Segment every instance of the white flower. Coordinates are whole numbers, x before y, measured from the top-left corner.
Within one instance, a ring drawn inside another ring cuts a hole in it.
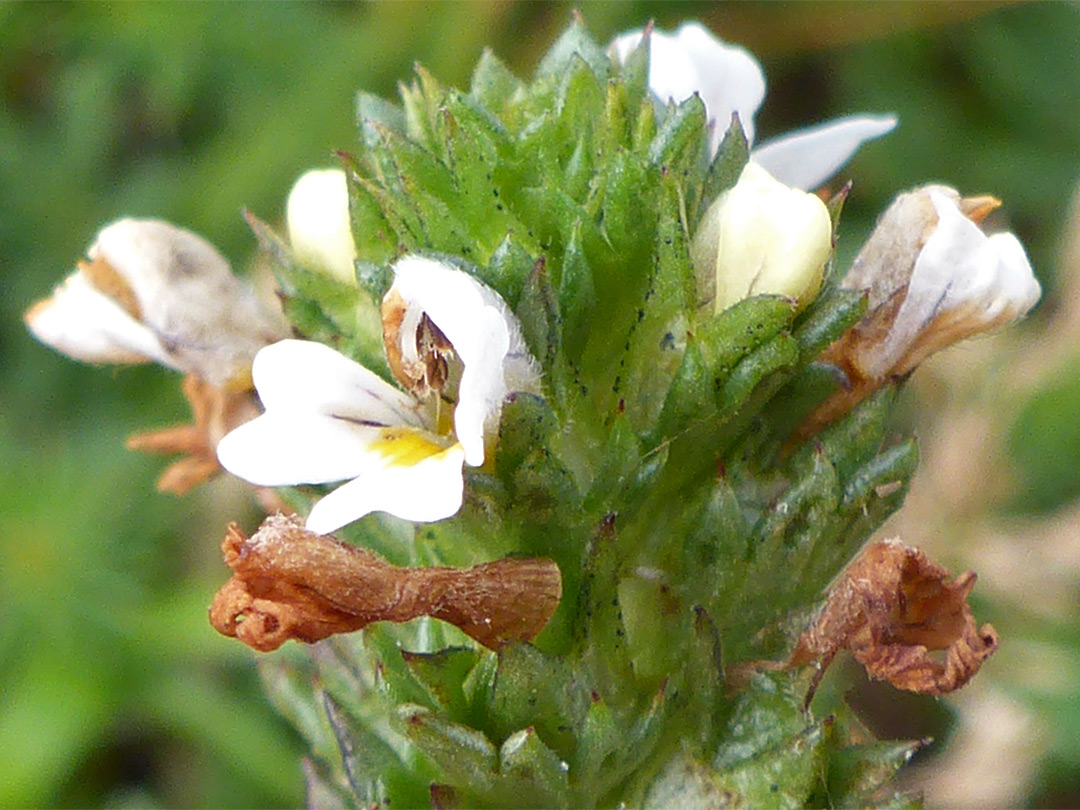
[[[493,435],[504,399],[513,391],[539,391],[539,371],[524,344],[517,321],[499,296],[464,272],[431,259],[409,256],[394,265],[395,281],[383,302],[384,336],[390,367],[411,393],[400,392],[373,373],[324,345],[288,339],[262,350],[255,359],[253,380],[267,412],[223,438],[217,449],[223,467],[253,483],[269,486],[351,480],[317,502],[308,518],[307,529],[326,534],[373,511],[384,511],[412,521],[436,521],[457,513],[463,497],[462,463],[479,466],[486,458],[485,439]],[[443,418],[448,407],[453,407],[453,421]]]
[[[757,61],[743,48],[723,42],[698,23],[685,23],[673,34],[656,31],[650,33],[649,89],[663,102],[681,102],[698,92],[705,105],[708,124],[711,128],[710,141],[711,154],[715,154],[730,123],[732,113],[737,111],[749,144],[754,142],[754,117],[764,98],[766,81]],[[886,134],[896,126],[896,116],[855,115],[796,131],[777,138],[753,151],[752,159],[783,183],[797,188],[811,189],[821,185],[852,157],[862,143]],[[637,30],[620,35],[612,42],[612,50],[619,61],[623,63],[642,41],[643,31]]]
[[[831,251],[831,221],[824,203],[815,195],[783,185],[755,162],[746,165],[736,185],[719,196],[704,215],[691,247],[691,256],[699,281],[699,300],[703,305],[712,300],[714,312],[718,313],[746,297],[763,294],[784,295],[797,300],[800,309],[808,305],[816,295],[822,282],[824,266]]]
[[[991,197],[963,198],[952,188],[932,184],[899,196],[885,213],[842,283],[845,288],[869,291],[868,314],[843,342],[843,363],[856,374],[873,381],[906,374],[929,355],[960,340],[1001,326],[1025,315],[1041,297],[1041,291],[1021,242],[1011,233],[985,234],[976,223],[1000,203]]]
[[[137,363],[155,361],[221,387],[244,381],[257,350],[284,335],[284,327],[260,308],[252,292],[232,273],[229,264],[210,243],[193,233],[160,220],[123,219],[104,227],[88,250],[89,261],[78,262],[77,270],[56,288],[52,296],[35,304],[24,317],[29,328],[38,339],[72,358],[94,363]]]
[[[288,196],[286,216],[290,243],[295,257],[300,263],[329,272],[334,277],[351,284],[356,284],[354,264],[356,250],[351,229],[348,193],[345,172],[339,169],[310,170],[297,180]]]

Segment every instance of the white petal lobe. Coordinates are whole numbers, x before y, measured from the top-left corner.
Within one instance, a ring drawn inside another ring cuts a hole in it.
[[[26,315],[26,323],[34,335],[44,343],[73,358],[92,363],[140,363],[154,360],[168,366],[176,367],[168,352],[151,330],[136,320],[114,300],[93,287],[82,273],[77,271],[56,288],[52,296],[33,307]]]
[[[218,443],[217,457],[225,469],[243,479],[260,486],[277,486],[307,483],[327,483],[352,478],[374,467],[378,463],[369,457],[368,449],[380,436],[382,428],[362,425],[328,416],[269,412],[231,431]]]
[[[744,48],[723,42],[699,23],[685,23],[673,35],[654,30],[650,36],[650,57],[649,86],[653,94],[665,105],[669,100],[679,103],[698,93],[705,105],[711,132],[711,151],[715,152],[730,124],[732,113],[738,111],[746,137],[752,144],[754,136],[754,117],[764,98],[766,87],[764,75],[756,59]],[[639,29],[617,37],[611,45],[616,57],[623,62],[639,44],[643,33]]]
[[[455,514],[461,507],[464,485],[462,471],[464,452],[460,445],[455,445],[412,466],[389,465],[375,469],[340,487],[319,501],[311,511],[306,524],[308,530],[321,534],[329,533],[372,512],[383,511],[409,521],[430,522],[445,519]]]
[[[256,388],[267,411],[300,411],[338,416],[379,425],[422,425],[416,401],[401,392],[374,373],[329,347],[316,342],[288,339],[262,349],[256,356],[252,372]]]
[[[805,190],[817,188],[835,174],[855,153],[864,142],[883,136],[895,128],[898,119],[893,115],[881,116],[855,115],[788,133],[765,144],[753,151],[752,159],[763,167],[779,181],[791,186]]]

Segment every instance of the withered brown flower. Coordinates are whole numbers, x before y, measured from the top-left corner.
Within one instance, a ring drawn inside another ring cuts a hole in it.
[[[352,632],[377,621],[403,622],[426,615],[451,623],[483,645],[493,649],[534,638],[552,617],[561,596],[561,576],[557,566],[552,560],[509,558],[468,568],[400,568],[389,564],[371,552],[306,530],[301,518],[276,515],[268,517],[250,539],[233,523],[222,541],[223,558],[235,574],[216,595],[210,609],[210,623],[223,635],[235,637],[258,651],[272,651],[291,638],[312,643],[338,633]]]
[[[971,571],[950,580],[950,572],[928,559],[922,551],[893,539],[870,544],[848,567],[830,589],[824,607],[798,641],[789,662],[792,667],[818,662],[823,671],[839,651],[849,649],[871,677],[886,680],[899,689],[941,696],[965,685],[998,646],[998,635],[989,623],[977,629],[967,598],[977,579]],[[943,661],[934,651],[944,651]]]
[[[846,289],[864,291],[868,299],[866,316],[826,350],[821,359],[842,371],[848,386],[825,401],[800,429],[800,436],[809,436],[846,413],[885,382],[903,378],[930,355],[964,339],[998,328],[1025,315],[1038,301],[1041,291],[1022,244],[1010,233],[985,234],[978,224],[1001,203],[991,196],[963,197],[954,189],[931,184],[900,195],[884,213],[840,285]]]
[[[250,289],[234,275],[228,262],[215,247],[198,235],[160,220],[121,219],[102,229],[75,271],[56,288],[50,297],[34,304],[24,316],[29,329],[42,342],[71,357],[89,363],[139,364],[153,361],[186,374],[183,390],[193,410],[195,424],[136,434],[127,441],[129,449],[186,456],[169,467],[158,480],[158,490],[182,494],[220,469],[215,453],[217,442],[228,432],[258,415],[251,375],[252,360],[259,349],[284,337],[289,332],[279,313],[266,312]]]

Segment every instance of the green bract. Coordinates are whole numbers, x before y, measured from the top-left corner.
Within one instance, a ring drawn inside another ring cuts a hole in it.
[[[274,701],[310,741],[309,799],[316,806],[717,806],[863,806],[904,804],[883,786],[911,746],[849,748],[843,713],[823,719],[802,711],[808,680],[797,672],[758,675],[739,693],[729,693],[724,673],[731,664],[786,655],[796,620],[817,603],[826,585],[903,499],[918,454],[913,443],[884,441],[894,389],[888,385],[827,431],[801,444],[791,440],[794,429],[838,384],[816,360],[821,350],[862,316],[864,298],[837,288],[830,272],[816,301],[798,315],[792,301],[771,295],[745,299],[718,314],[700,306],[688,247],[708,203],[733,185],[747,159],[746,142],[736,124],[710,165],[704,107],[697,97],[662,110],[648,92],[645,48],[618,66],[576,22],[549,51],[531,82],[520,81],[490,52],[481,57],[468,92],[445,87],[421,68],[396,105],[361,93],[357,106],[360,139],[346,153],[358,288],[294,264],[287,249],[262,225],[295,331],[333,346],[389,378],[373,314],[389,284],[388,266],[405,252],[437,257],[467,270],[499,293],[519,318],[529,347],[542,366],[542,396],[520,394],[505,404],[493,466],[467,469],[464,507],[448,521],[415,525],[372,514],[339,534],[400,564],[467,565],[511,554],[550,556],[562,569],[564,597],[554,619],[533,644],[486,652],[448,625],[425,619],[401,626],[383,624],[306,649],[295,645],[261,662]],[[286,492],[303,508],[314,490]]]

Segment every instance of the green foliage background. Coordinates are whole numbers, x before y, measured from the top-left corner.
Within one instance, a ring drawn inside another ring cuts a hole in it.
[[[226,576],[216,547],[227,519],[256,520],[242,489],[220,480],[183,500],[156,494],[151,485],[162,462],[122,450],[127,433],[187,417],[175,376],[154,367],[117,371],[80,367],[32,341],[21,324],[20,313],[68,272],[101,225],[121,215],[160,216],[203,233],[243,270],[254,259],[254,240],[238,213],[243,205],[276,222],[293,179],[308,166],[333,164],[332,151],[354,143],[353,96],[356,88],[390,96],[419,60],[444,82],[463,86],[485,44],[523,76],[567,22],[569,4],[128,4],[111,5],[0,5],[0,407],[0,806],[292,806],[302,801],[297,738],[266,706],[247,649],[217,636],[205,621],[205,605]],[[1055,255],[1080,154],[1080,9],[1075,5],[815,4],[711,5],[632,3],[583,5],[585,20],[599,41],[654,17],[662,28],[696,16],[724,37],[748,45],[763,62],[771,90],[758,121],[759,139],[849,111],[898,112],[902,126],[885,140],[868,146],[844,172],[858,181],[844,214],[840,266],[896,191],[931,179],[1003,197],[1010,226],[1026,244],[1048,294],[1027,330],[1056,309]],[[1048,512],[1080,495],[1076,430],[1068,418],[1080,403],[1074,356],[1068,373],[1030,398],[1012,432],[1025,493],[1011,508]],[[1056,748],[1030,801],[1043,803],[1080,782],[1080,766],[1067,746]],[[1049,709],[1044,717],[1061,739],[1080,738],[1080,718]],[[1049,639],[1076,652],[1075,631],[1062,630]]]

